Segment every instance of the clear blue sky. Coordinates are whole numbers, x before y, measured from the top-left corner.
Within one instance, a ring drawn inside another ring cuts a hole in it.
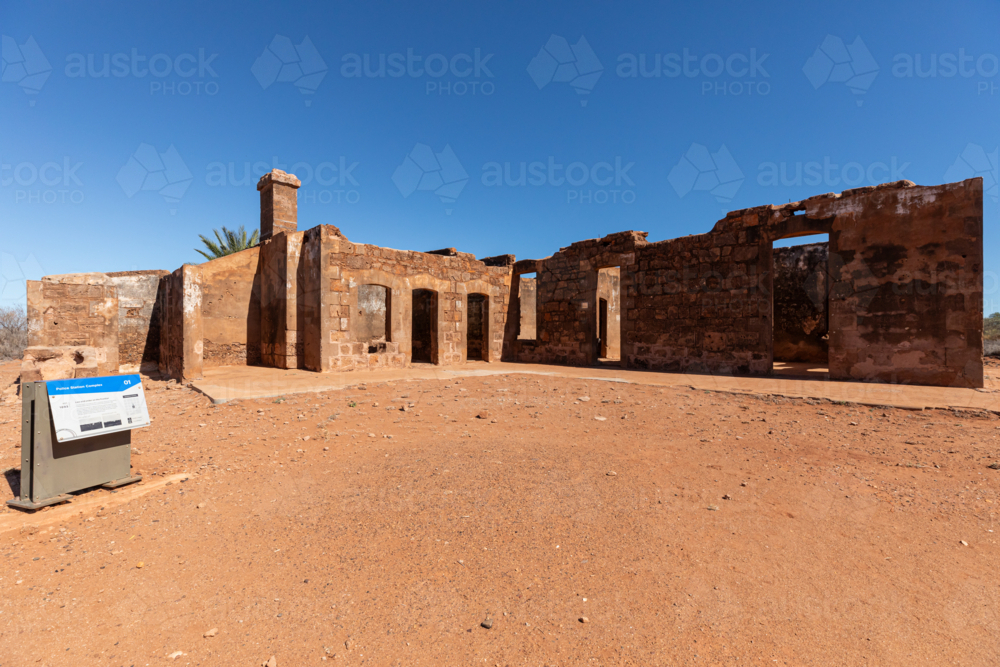
[[[992,186],[985,199],[986,312],[1000,309],[996,150],[1000,141],[1000,2],[950,2],[769,3],[383,2],[6,2],[0,9],[4,70],[0,94],[0,271],[0,301],[23,302],[23,277],[94,270],[172,269],[197,261],[198,234],[221,226],[258,226],[257,175],[274,165],[312,179],[300,189],[299,227],[334,223],[352,240],[420,251],[449,246],[483,256],[510,252],[521,258],[541,258],[572,242],[627,229],[645,230],[655,240],[708,231],[725,211],[902,178],[931,185],[979,174]]]

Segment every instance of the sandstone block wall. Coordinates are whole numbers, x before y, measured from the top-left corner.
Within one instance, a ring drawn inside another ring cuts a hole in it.
[[[119,302],[117,288],[109,277],[102,273],[89,273],[49,276],[39,281],[27,281],[27,313],[29,325],[28,342],[29,348],[92,348],[87,354],[93,358],[99,374],[117,373],[119,368]],[[65,356],[60,352],[47,358]]]
[[[649,244],[643,232],[624,232],[573,244],[537,264],[537,342],[509,340],[507,355],[512,360],[581,365],[594,364],[594,311],[599,268],[620,266],[623,308],[622,353],[626,367],[673,371],[769,375],[773,362],[773,242],[782,238],[829,233],[829,366],[832,379],[982,387],[982,179],[920,188],[907,181],[823,195],[781,206],[763,206],[731,212],[708,233]]]
[[[260,325],[261,321],[260,296],[259,248],[255,247],[204,263],[200,267],[202,279],[202,306],[203,366],[207,368],[224,365],[255,365],[260,363],[261,355]]]
[[[106,274],[116,289],[118,297],[118,339],[119,371],[123,373],[150,372],[158,369],[161,332],[162,308],[160,283],[170,273],[166,271],[131,271]]]
[[[360,368],[403,366],[411,362],[412,354],[413,291],[419,289],[432,290],[437,296],[433,324],[436,341],[432,362],[443,366],[466,361],[468,324],[467,310],[468,294],[485,295],[488,313],[485,322],[489,344],[487,354],[489,360],[498,362],[502,353],[510,287],[510,268],[506,266],[490,266],[469,254],[450,251],[446,254],[403,251],[351,242],[335,228],[326,226],[328,242],[322,249],[323,277],[319,297],[328,315],[328,328],[323,330],[331,344],[323,356],[324,370],[349,370]],[[357,317],[360,288],[364,285],[379,285],[389,290],[389,345],[384,352],[370,353],[352,338],[352,317]]]
[[[325,372],[403,366],[413,362],[414,292],[430,290],[430,361],[440,365],[458,364],[480,354],[487,359],[591,366],[616,349],[614,317],[619,317],[621,363],[627,367],[671,371],[767,375],[793,329],[814,337],[821,331],[818,310],[806,312],[802,296],[782,295],[790,264],[772,246],[778,239],[828,233],[826,277],[829,369],[832,379],[982,387],[982,179],[922,188],[906,181],[827,194],[780,206],[761,206],[731,212],[708,233],[650,243],[645,232],[629,231],[577,242],[544,259],[516,261],[510,254],[481,260],[450,248],[431,252],[403,251],[351,242],[339,229],[328,224],[297,232],[296,177],[276,171],[260,179],[263,243],[257,248],[199,265],[186,265],[166,276],[162,272],[57,276],[29,283],[28,308],[33,368],[46,363],[89,374],[91,364],[108,373],[157,359],[162,373],[184,380],[200,377],[206,366],[245,363]],[[385,287],[385,340],[374,341],[358,305],[366,286]],[[470,345],[469,296],[483,295],[483,337]],[[600,298],[608,302],[608,331],[601,336]],[[783,314],[793,312],[790,324],[775,316],[775,298]]]

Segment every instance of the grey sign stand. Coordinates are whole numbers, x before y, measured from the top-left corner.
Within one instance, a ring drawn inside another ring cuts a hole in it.
[[[115,488],[141,480],[141,476],[131,476],[131,432],[126,430],[62,443],[58,443],[50,414],[46,382],[22,383],[22,425],[20,499],[6,501],[8,505],[21,509],[31,510],[72,500],[71,492],[93,487]]]

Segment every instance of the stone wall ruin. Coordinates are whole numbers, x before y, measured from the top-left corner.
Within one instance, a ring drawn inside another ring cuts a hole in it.
[[[25,370],[43,376],[47,362],[55,374],[110,373],[157,364],[161,374],[181,380],[195,379],[212,366],[244,364],[327,372],[404,367],[419,360],[443,366],[474,360],[581,365],[614,362],[631,369],[769,376],[775,359],[826,360],[831,379],[971,387],[982,387],[982,179],[922,188],[906,181],[821,195],[799,202],[732,211],[706,233],[650,243],[645,232],[627,231],[574,243],[545,258],[516,261],[512,254],[480,259],[452,248],[420,253],[351,242],[336,226],[324,225],[297,231],[296,177],[276,170],[260,179],[262,244],[239,253],[174,271],[54,276],[28,284],[32,352],[25,357]],[[774,249],[774,241],[816,234],[829,235],[824,248]]]

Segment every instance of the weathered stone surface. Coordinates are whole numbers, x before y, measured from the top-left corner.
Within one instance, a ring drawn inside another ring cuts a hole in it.
[[[828,257],[828,243],[816,243],[774,249],[774,272],[773,285],[774,325],[773,344],[775,361],[807,362],[825,365],[828,361],[828,307],[829,281],[827,273]]]
[[[537,340],[520,341],[508,331],[505,359],[586,366],[594,363],[598,267],[621,267],[623,361],[628,367],[690,372],[768,374],[772,366],[772,243],[780,238],[829,233],[829,366],[832,379],[982,387],[982,179],[972,179],[958,183],[919,188],[906,181],[816,197],[782,206],[764,206],[731,212],[708,233],[649,244],[643,232],[626,232],[572,244],[547,259],[537,261]],[[529,262],[517,262],[513,273],[530,272]]]
[[[28,346],[37,348],[88,347],[101,351],[98,368],[101,374],[118,373],[119,304],[116,287],[107,275],[99,273],[47,276],[40,281],[27,281],[27,312],[29,325]]]
[[[282,232],[292,233],[297,231],[297,198],[296,191],[301,185],[301,181],[293,175],[288,174],[281,170],[275,169],[260,178],[257,187],[260,192],[260,240],[264,241]]]
[[[161,281],[170,273],[166,271],[131,271],[106,274],[116,289],[119,301],[118,329],[119,371],[125,373],[157,371],[159,361],[160,329],[162,322]]]
[[[982,387],[982,179],[922,188],[906,181],[822,195],[786,205],[757,207],[730,212],[707,233],[651,243],[644,232],[628,231],[576,242],[543,259],[515,261],[511,255],[480,260],[452,248],[426,253],[352,243],[337,227],[323,225],[297,232],[296,177],[275,170],[261,179],[261,246],[159,277],[153,298],[153,279],[134,274],[53,276],[28,284],[29,343],[36,347],[90,347],[101,374],[143,363],[157,355],[162,372],[180,380],[199,377],[206,366],[245,363],[328,372],[405,366],[421,355],[437,365],[459,364],[471,358],[585,365],[619,355],[626,367],[688,372],[770,374],[774,357],[787,356],[787,335],[794,330],[815,339],[826,325],[830,376],[836,379]],[[776,239],[828,233],[826,284],[804,290],[818,305],[808,313],[801,296],[782,297],[784,251],[772,249]],[[384,314],[373,319],[364,299],[372,293],[384,294]],[[788,323],[777,316],[771,302],[792,313]],[[65,361],[47,361],[68,374]],[[820,354],[822,346],[814,340],[809,354]],[[817,289],[827,294],[824,310]]]
[[[20,378],[20,382],[36,382],[97,376],[105,373],[101,368],[106,362],[106,350],[87,346],[31,346],[26,349],[22,360]]]

